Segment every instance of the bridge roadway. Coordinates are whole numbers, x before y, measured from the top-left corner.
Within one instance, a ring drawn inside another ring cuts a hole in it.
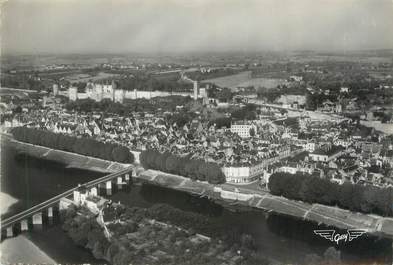
[[[80,186],[73,188],[53,197],[50,199],[32,207],[24,211],[1,221],[1,229],[5,229],[11,225],[15,223],[25,219],[33,215],[38,212],[39,212],[60,201],[61,198],[67,197],[73,194],[73,192],[79,188]],[[102,177],[83,184],[81,185],[87,188],[91,188],[96,186],[101,183],[111,180],[124,174],[128,173],[134,169],[134,165],[119,171]]]

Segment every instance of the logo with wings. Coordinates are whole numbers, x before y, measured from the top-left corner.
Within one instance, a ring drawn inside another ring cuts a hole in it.
[[[361,236],[368,231],[360,229],[359,229],[351,229],[347,230],[347,233],[342,234],[336,233],[336,231],[334,230],[314,230],[314,233],[330,241],[334,242],[338,245],[340,241],[347,242],[349,242]]]

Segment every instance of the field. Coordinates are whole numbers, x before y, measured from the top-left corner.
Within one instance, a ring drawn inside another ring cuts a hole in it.
[[[284,79],[270,78],[261,77],[257,78],[251,78],[251,71],[247,71],[232,75],[227,76],[204,80],[203,82],[208,82],[213,83],[220,87],[226,87],[236,91],[238,87],[242,87],[253,86],[256,88],[261,87],[272,88],[277,86],[286,82]]]
[[[389,135],[392,134],[393,134],[393,124],[382,124],[381,122],[377,121],[360,121],[361,124],[368,127],[372,127],[376,129],[377,130]]]
[[[15,96],[19,98],[27,98],[30,96],[27,94],[32,93],[36,93],[36,91],[22,90],[18,89],[10,88],[1,87],[0,90],[0,97],[5,96]]]
[[[77,82],[87,82],[91,80],[92,81],[98,81],[104,79],[106,79],[112,77],[117,76],[117,74],[113,74],[109,73],[99,72],[98,74],[93,76],[88,74],[76,74],[68,76],[65,77],[66,80],[72,83]]]

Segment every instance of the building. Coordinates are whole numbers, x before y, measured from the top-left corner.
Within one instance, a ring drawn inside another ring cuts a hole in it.
[[[193,81],[193,88],[194,96],[194,100],[197,100],[198,99],[199,91],[199,86],[198,81]]]
[[[289,77],[290,82],[291,81],[300,82],[304,79],[302,78],[304,77],[300,76],[293,75]]]
[[[299,105],[304,105],[306,102],[306,97],[303,95],[293,95],[287,94],[285,95],[281,95],[276,101],[277,103],[281,103],[284,107],[290,107],[294,105],[301,106]]]
[[[341,87],[340,89],[340,93],[349,93],[349,88],[347,87]]]
[[[296,154],[298,150],[291,152],[289,148],[284,147],[277,151],[276,156],[267,157],[257,162],[251,164],[226,166],[222,167],[222,170],[226,178],[226,182],[239,184],[249,183],[261,179],[264,175],[268,166],[273,164],[288,156]]]
[[[322,147],[309,154],[309,156],[312,161],[316,161],[327,162],[331,161],[343,154],[343,150],[345,150],[340,146],[330,145],[326,145]]]
[[[311,175],[314,171],[315,168],[313,164],[309,164],[301,163],[290,162],[280,167],[277,171],[280,172],[288,173],[290,174],[303,173]]]
[[[264,171],[264,167],[265,167],[263,163],[262,163],[250,166],[237,166],[223,167],[222,170],[224,174],[226,177],[226,181],[230,183],[249,183],[257,180],[262,176]]]
[[[186,96],[194,97],[195,100],[201,97],[205,97],[207,93],[205,89],[199,89],[198,81],[194,81],[194,91],[175,92],[161,91],[141,91],[136,89],[132,90],[126,90],[117,88],[116,84],[113,80],[111,84],[98,84],[89,82],[86,87],[84,92],[78,92],[78,88],[71,86],[68,90],[68,94],[69,100],[74,101],[80,99],[85,99],[89,98],[99,102],[104,99],[108,99],[115,102],[123,103],[125,99],[140,99],[138,98],[150,99],[156,97],[164,97],[177,95],[178,96]]]
[[[254,136],[257,132],[257,128],[256,125],[252,123],[240,122],[234,122],[236,123],[232,123],[231,126],[230,131],[233,133],[237,134],[242,138],[247,138],[251,137],[252,131],[253,129],[254,133]]]
[[[59,93],[59,88],[58,84],[53,84],[53,96],[57,96]]]
[[[318,146],[318,144],[317,144],[313,141],[309,141],[311,142],[307,142],[304,146],[305,150],[309,152],[314,152],[315,150]]]
[[[78,99],[78,91],[77,87],[72,86],[70,87],[69,88],[69,99],[70,101],[74,101]]]

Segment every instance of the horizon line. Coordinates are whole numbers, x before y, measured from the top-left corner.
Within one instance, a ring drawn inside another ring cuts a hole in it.
[[[218,50],[206,51],[197,51],[199,50],[191,51],[124,51],[114,52],[110,51],[80,52],[39,52],[35,53],[31,52],[2,52],[0,57],[7,56],[60,56],[83,55],[148,55],[152,55],[156,56],[159,55],[163,56],[170,55],[193,55],[198,54],[202,55],[207,54],[235,54],[266,53],[329,53],[336,54],[364,52],[393,52],[393,48],[365,48],[363,49],[353,49],[349,50],[345,49],[291,49],[275,50],[271,49],[259,50],[242,50],[238,49],[217,51]]]

